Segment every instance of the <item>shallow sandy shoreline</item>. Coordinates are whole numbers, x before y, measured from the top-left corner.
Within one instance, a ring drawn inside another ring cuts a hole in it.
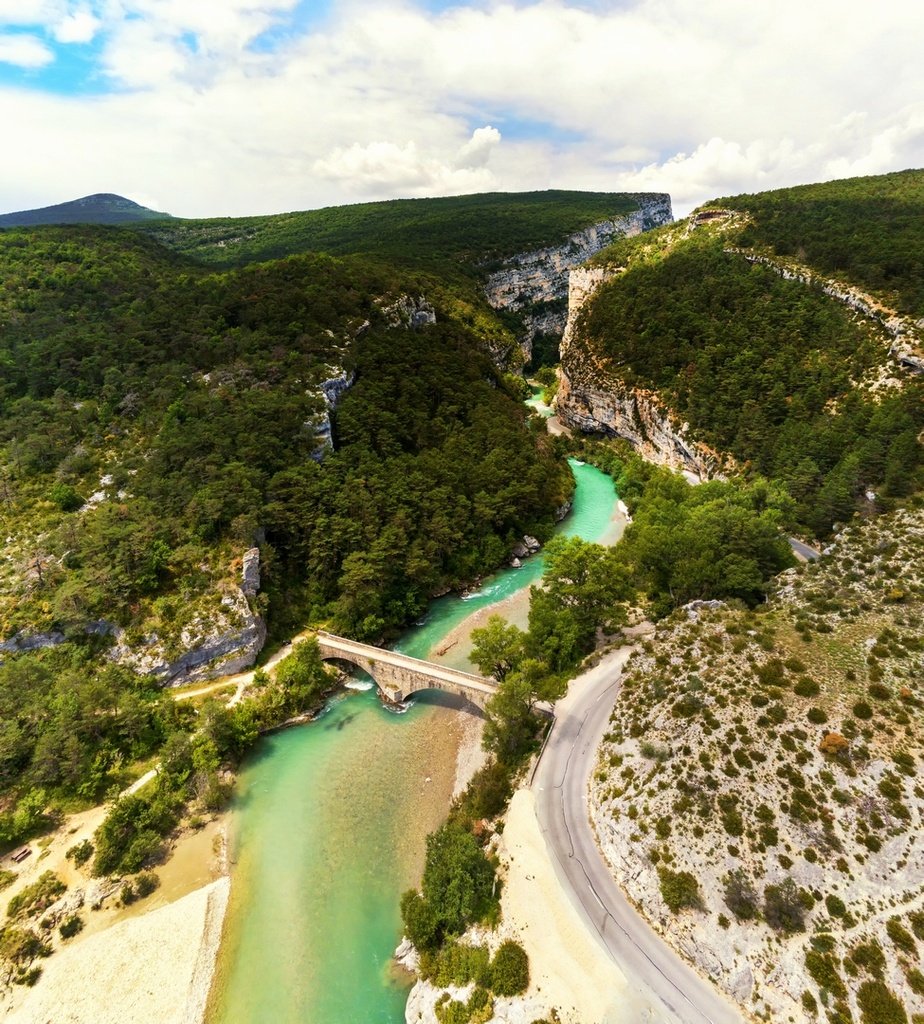
[[[43,963],[43,975],[34,989],[16,992],[4,1019],[11,1024],[149,1024],[201,1024],[230,887],[229,879],[224,877],[177,900],[138,917],[129,918],[60,950]]]

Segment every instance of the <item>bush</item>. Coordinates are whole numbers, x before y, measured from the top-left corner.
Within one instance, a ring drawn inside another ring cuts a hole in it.
[[[851,744],[842,734],[831,732],[826,734],[819,745],[819,749],[822,754],[827,757],[844,759],[847,755]]]
[[[888,988],[885,983],[879,980],[863,982],[857,991],[857,1003],[861,1011],[861,1021],[865,1024],[908,1024],[908,1016],[901,1002]]]
[[[433,982],[436,987],[445,988],[451,985],[463,987],[473,981],[481,987],[491,987],[490,955],[486,947],[450,942],[435,953],[424,951],[421,955],[420,972],[423,977]]]
[[[820,693],[820,685],[814,680],[806,676],[798,679],[793,688],[795,693],[800,696],[808,698],[816,696]]]
[[[725,877],[724,901],[726,905],[738,920],[752,920],[758,916],[757,894],[752,882],[742,869],[738,869]]]
[[[529,984],[529,963],[528,956],[522,946],[515,942],[508,940],[500,945],[491,963],[491,988],[497,996],[512,996],[524,992]]]
[[[788,877],[778,885],[768,885],[764,892],[764,917],[768,924],[776,930],[791,934],[804,930],[804,908],[798,888],[792,877]]]
[[[73,860],[76,867],[82,867],[92,856],[95,848],[89,839],[84,839],[82,842],[71,847],[65,853],[66,858]]]
[[[808,721],[813,724],[823,724],[827,722],[827,715],[823,709],[814,706],[809,708],[806,716]]]
[[[67,940],[80,932],[84,926],[83,919],[75,915],[64,920],[59,927],[59,932],[61,936],[62,940]]]
[[[905,972],[906,980],[909,986],[917,995],[924,996],[924,974],[917,968],[907,968]]]
[[[138,898],[145,898],[156,890],[160,885],[160,880],[158,875],[152,872],[142,872],[135,878],[134,885]]]
[[[902,925],[898,918],[891,918],[886,925],[886,931],[893,944],[899,949],[908,954],[917,957],[917,947],[913,937]]]
[[[865,701],[859,701],[853,705],[852,712],[855,718],[864,721],[870,720],[873,716],[873,708]]]
[[[857,945],[851,952],[851,960],[875,978],[882,978],[885,970],[886,964],[884,953],[878,941],[873,939],[868,942]]]
[[[825,904],[828,914],[832,917],[843,917],[846,912],[846,906],[843,900],[839,897],[829,893],[825,898]]]
[[[821,953],[815,950],[807,950],[804,959],[807,972],[820,987],[829,991],[837,998],[844,999],[847,995],[847,990],[837,970],[837,962],[831,953]]]
[[[703,904],[698,881],[691,873],[686,871],[674,872],[665,867],[659,867],[658,872],[661,894],[666,904],[672,913],[676,914],[685,908],[703,910]]]

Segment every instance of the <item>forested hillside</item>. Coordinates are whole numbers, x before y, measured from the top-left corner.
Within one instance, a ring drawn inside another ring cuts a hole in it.
[[[374,253],[400,264],[448,263],[456,274],[462,271],[474,277],[479,264],[560,242],[571,233],[602,220],[626,214],[638,208],[637,196],[625,194],[553,191],[514,194],[494,193],[444,198],[379,202],[268,216],[173,222],[147,225],[143,229],[165,245],[207,264],[227,266],[312,251],[343,255],[351,253]]]
[[[218,767],[253,741],[257,729],[304,709],[329,682],[313,661],[258,695],[233,722],[221,708],[202,718],[160,694],[162,683],[186,679],[187,654],[218,640],[215,671],[242,636],[258,651],[264,624],[277,638],[314,621],[369,641],[386,638],[423,613],[430,595],[470,582],[502,562],[524,532],[546,538],[574,483],[545,433],[529,427],[519,383],[491,360],[516,338],[480,294],[479,275],[465,259],[561,241],[596,217],[634,207],[632,198],[570,195],[557,207],[555,197],[422,202],[363,206],[361,215],[322,210],[315,235],[300,222],[287,234],[271,224],[260,245],[283,258],[212,268],[138,230],[95,225],[0,230],[0,517],[7,539],[0,568],[0,743],[0,841],[34,834],[49,804],[96,801],[168,747],[179,755],[154,801],[131,806],[138,818],[126,834],[161,835],[192,786],[206,803],[219,798]],[[242,558],[259,545],[259,583],[242,591]]]
[[[924,424],[924,383],[890,358],[891,337],[874,318],[862,316],[839,299],[791,278],[792,264],[773,266],[775,254],[786,254],[813,275],[826,274],[868,290],[873,299],[921,316],[924,191],[920,190],[921,171],[902,174],[766,193],[710,203],[704,216],[617,244],[594,261],[610,269],[611,277],[584,307],[564,367],[566,375],[595,374],[601,388],[625,395],[651,394],[677,423],[688,422],[691,437],[732,458],[741,470],[784,481],[797,502],[798,526],[820,537],[870,503],[886,508],[919,489],[923,451],[918,438]],[[740,213],[712,217],[708,211],[720,208]],[[750,252],[770,262],[755,262]]]

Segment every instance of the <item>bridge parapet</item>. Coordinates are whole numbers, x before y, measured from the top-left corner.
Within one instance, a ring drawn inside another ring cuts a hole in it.
[[[497,683],[479,676],[324,632],[318,631],[317,638],[322,659],[346,661],[357,666],[370,675],[387,698],[393,701],[402,701],[412,693],[425,689],[439,689],[461,696],[482,708],[497,689]]]

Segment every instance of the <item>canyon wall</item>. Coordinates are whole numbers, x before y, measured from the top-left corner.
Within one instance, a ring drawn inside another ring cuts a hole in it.
[[[670,197],[666,194],[652,193],[638,195],[639,208],[627,215],[600,222],[573,234],[559,245],[516,255],[505,260],[502,267],[489,275],[485,287],[486,296],[493,307],[517,312],[523,317],[527,330],[521,342],[525,362],[531,358],[532,339],[539,333],[560,336],[565,329],[568,313],[569,273],[620,237],[630,237],[673,221]]]
[[[681,422],[666,409],[655,393],[627,387],[620,379],[607,372],[581,342],[579,335],[579,314],[584,305],[600,286],[619,273],[620,269],[598,268],[581,268],[570,272],[568,317],[562,339],[560,380],[556,406],[560,421],[571,428],[590,433],[599,433],[627,440],[640,455],[649,461],[691,474],[700,481],[720,476],[727,460],[705,445],[690,438],[688,425]]]

